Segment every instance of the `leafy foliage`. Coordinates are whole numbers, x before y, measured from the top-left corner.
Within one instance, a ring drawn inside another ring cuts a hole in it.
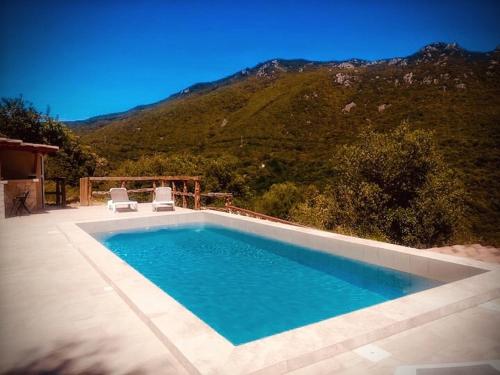
[[[217,192],[226,191],[231,191],[238,199],[248,198],[250,193],[245,178],[234,170],[238,162],[236,158],[227,156],[218,158],[206,158],[184,154],[168,156],[161,154],[156,154],[149,157],[142,157],[135,161],[129,160],[124,162],[114,173],[115,175],[132,176],[165,176],[188,175],[198,175],[202,176],[202,190],[207,191]]]
[[[106,160],[99,157],[91,151],[89,146],[82,145],[74,134],[66,126],[49,115],[38,112],[31,103],[27,103],[21,98],[2,98],[0,105],[0,134],[9,138],[20,139],[26,142],[49,144],[59,146],[60,150],[55,156],[51,156],[46,171],[47,177],[65,177],[71,184],[76,184],[80,177],[92,175],[97,168],[105,168]]]
[[[448,169],[437,149],[431,134],[421,130],[410,131],[408,125],[404,124],[389,133],[377,133],[371,129],[363,132],[359,143],[343,147],[335,158],[336,169],[339,176],[338,182],[328,192],[315,194],[307,201],[298,205],[292,212],[292,218],[303,223],[316,225],[322,228],[338,230],[342,232],[352,232],[358,235],[386,239],[391,242],[410,246],[425,247],[445,244],[459,236],[464,237],[466,229],[465,212],[465,193],[462,184],[453,171]]]
[[[302,197],[301,190],[293,183],[287,182],[285,183],[273,184],[268,191],[264,193],[257,203],[257,209],[271,216],[279,217],[285,219],[289,219],[289,211],[299,202]]]
[[[0,133],[5,136],[12,138],[20,139],[26,142],[50,144],[59,146],[63,145],[69,131],[66,126],[50,117],[48,114],[44,115],[36,110],[31,103],[26,102],[21,98],[2,98],[0,106]]]
[[[408,59],[407,64],[355,64],[353,68],[342,67],[337,64],[294,62],[294,67],[280,60],[282,69],[262,76],[254,74],[242,75],[224,85],[217,85],[188,93],[135,112],[125,117],[80,127],[78,131],[84,141],[110,160],[114,169],[126,160],[161,153],[171,156],[187,154],[216,159],[229,155],[237,158],[234,170],[244,178],[258,209],[258,198],[274,184],[292,182],[301,187],[313,184],[324,190],[325,185],[336,185],[338,177],[329,159],[345,145],[352,145],[367,126],[373,126],[378,133],[390,132],[404,120],[409,120],[410,128],[430,132],[445,162],[459,173],[467,194],[466,203],[475,241],[499,245],[500,201],[500,64],[491,64],[493,60],[499,61],[500,50],[493,51],[488,54],[449,50],[442,46],[430,61],[418,54]],[[351,77],[349,85],[338,82],[338,75]],[[341,110],[352,101],[357,105],[349,113]],[[411,83],[403,78],[411,73],[413,78]],[[244,200],[250,209],[253,201]]]
[[[315,185],[310,185],[304,194],[301,202],[291,208],[289,215],[291,220],[325,230],[326,229],[333,229],[333,220],[332,213],[337,211],[338,208],[334,199],[332,199],[332,193],[329,187],[326,188],[324,193],[320,193],[319,189]],[[343,233],[346,231],[338,226],[334,229]]]

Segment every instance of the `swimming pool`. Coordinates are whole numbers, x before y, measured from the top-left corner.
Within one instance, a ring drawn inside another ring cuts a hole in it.
[[[192,312],[234,345],[238,345],[391,300],[440,285],[440,282],[408,273],[363,262],[220,226],[199,223],[179,226],[127,231],[95,235],[105,246]]]
[[[147,210],[117,216],[107,212],[108,217],[97,220],[61,223],[57,226],[106,283],[105,291],[119,296],[191,374],[286,373],[467,308],[500,297],[500,266],[307,228],[293,226],[208,210],[195,211],[178,209],[174,212],[151,213]],[[324,295],[325,285],[338,286],[344,282],[350,292],[351,310],[356,303],[370,301],[371,305],[348,311],[345,300]],[[138,232],[147,232],[138,252],[127,248],[111,250],[114,241],[120,242],[129,236],[133,239]],[[161,264],[164,245],[153,236],[161,237],[166,229],[173,245],[167,255],[175,255],[179,258],[166,258],[172,270],[167,276]],[[226,244],[236,240],[235,248],[215,247],[210,249],[202,238],[209,234]],[[221,328],[211,321],[208,309],[224,310],[227,320]],[[232,331],[239,323],[251,324],[251,316],[265,308],[269,310],[260,316],[265,318],[248,328]],[[179,277],[182,285],[171,288],[160,286],[161,278]],[[198,275],[213,278],[214,286],[205,280],[192,284]],[[178,247],[189,242],[191,250],[181,252]],[[238,307],[240,319],[232,319],[232,315]],[[184,300],[179,296],[184,291],[192,290]],[[430,280],[438,280],[437,286],[428,288]],[[304,301],[324,307],[312,309]],[[157,254],[153,257],[142,257],[141,252]],[[208,294],[209,287],[219,286],[212,294]],[[373,275],[361,280],[357,277],[361,274]],[[356,290],[368,297],[357,298]],[[200,304],[200,294],[206,305]],[[273,248],[265,248],[271,243]]]

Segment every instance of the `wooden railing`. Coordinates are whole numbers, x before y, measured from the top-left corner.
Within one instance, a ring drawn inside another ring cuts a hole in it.
[[[55,195],[55,205],[63,207],[66,206],[66,187],[65,178],[61,177],[55,177],[53,178],[49,178],[45,179],[45,182],[52,181],[56,182],[55,183],[55,190],[53,191],[44,191],[45,195]]]
[[[202,203],[201,198],[220,199],[224,199],[224,206],[208,206],[203,208],[226,212],[249,217],[257,218],[270,221],[297,226],[304,227],[303,225],[253,211],[239,207],[233,206],[233,195],[230,193],[223,193],[215,192],[201,193],[200,186],[201,177],[197,176],[152,176],[150,177],[143,176],[139,177],[85,177],[80,179],[80,205],[91,205],[93,196],[104,196],[109,195],[109,190],[104,191],[92,190],[94,182],[119,182],[121,187],[126,187],[127,182],[151,182],[152,187],[131,189],[126,189],[130,193],[136,193],[153,192],[156,187],[158,182],[160,186],[171,186],[174,197],[181,197],[182,201],[182,207],[187,208],[188,206],[187,198],[194,198],[194,209],[199,210]],[[192,184],[194,191],[190,192],[189,188]],[[182,190],[177,189],[182,185]]]
[[[227,207],[232,205],[233,203],[233,194],[231,193],[207,192],[209,193],[201,193],[201,197],[205,198],[209,198],[213,200],[224,200],[224,206]],[[203,203],[202,201],[202,205],[206,205]]]
[[[195,210],[201,208],[201,193],[200,184],[201,178],[198,176],[143,176],[139,177],[85,177],[80,179],[80,205],[87,206],[92,204],[92,200],[94,196],[105,196],[109,194],[109,191],[93,191],[93,183],[106,182],[119,183],[121,187],[127,187],[127,182],[142,182],[144,183],[151,182],[151,187],[144,188],[128,189],[128,193],[136,193],[153,192],[157,186],[171,186],[174,197],[181,197],[182,201],[182,207],[188,207],[188,198],[193,198],[194,202],[193,206]],[[191,187],[192,191],[189,191]]]
[[[218,207],[210,206],[205,208],[239,215],[244,216],[261,219],[274,222],[291,225],[302,227],[306,227],[300,224],[289,221],[260,213],[231,205],[226,205],[223,207]]]

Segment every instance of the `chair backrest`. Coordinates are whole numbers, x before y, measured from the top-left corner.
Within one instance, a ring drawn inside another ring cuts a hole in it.
[[[111,188],[110,190],[111,200],[114,202],[124,202],[129,201],[129,199],[127,191],[125,188]]]
[[[22,194],[15,196],[14,200],[20,201],[21,202],[25,202],[27,199],[30,193],[30,190],[25,190]]]
[[[171,187],[159,187],[155,188],[155,200],[158,201],[171,201],[172,199],[172,191]]]

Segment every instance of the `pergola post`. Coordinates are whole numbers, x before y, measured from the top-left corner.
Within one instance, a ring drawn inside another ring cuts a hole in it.
[[[66,206],[66,182],[65,178],[61,178],[60,180],[61,186],[61,206],[64,207]]]
[[[92,205],[92,180],[91,182],[90,178],[87,178],[87,186],[88,200],[88,204],[86,205]]]
[[[89,178],[87,177],[82,177],[84,178],[80,178],[80,205],[83,206],[87,206],[89,205],[88,196],[88,188]]]

